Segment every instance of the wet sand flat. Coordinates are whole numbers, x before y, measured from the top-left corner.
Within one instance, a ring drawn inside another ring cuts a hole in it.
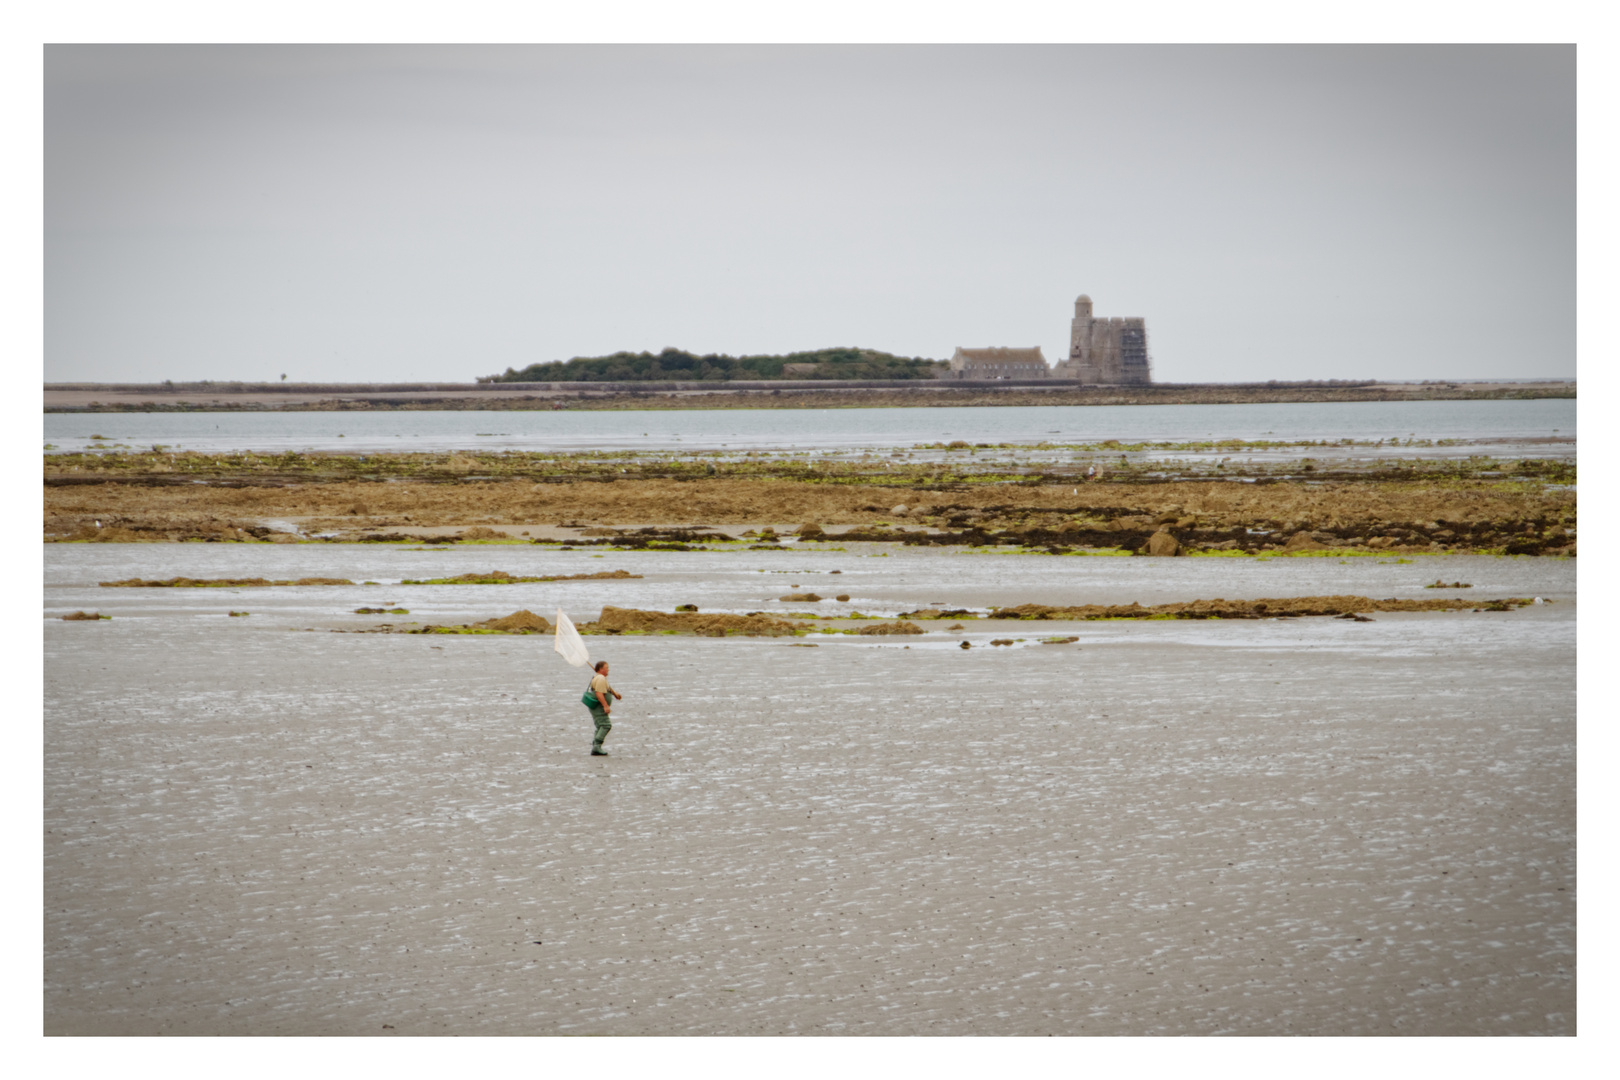
[[[1575,620],[1572,566],[1559,603],[1506,613],[1227,623],[1031,624],[1021,635],[1077,634],[1073,645],[959,649],[939,634],[881,644],[675,638],[589,639],[625,694],[605,759],[591,759],[582,678],[551,655],[546,638],[410,637],[293,632],[312,601],[270,590],[290,612],[214,620],[112,589],[133,614],[98,623],[45,622],[45,1028],[49,1033],[300,1034],[1573,1034],[1575,1030]],[[896,576],[862,583],[897,605],[1005,591],[1011,560],[951,559],[952,586],[898,586],[913,559],[863,561]],[[680,584],[626,581],[605,602],[638,607]],[[1513,573],[1553,573],[1550,560],[1496,561],[1501,589],[1522,594]],[[1332,572],[1460,576],[1438,559],[1413,567],[1345,566]],[[499,615],[526,598],[457,599]],[[85,577],[47,562],[47,582]]]

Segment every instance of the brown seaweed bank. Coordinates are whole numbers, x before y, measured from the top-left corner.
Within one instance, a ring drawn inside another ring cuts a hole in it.
[[[617,634],[629,632],[644,633],[689,633],[704,636],[722,637],[731,634],[751,636],[790,636],[802,630],[802,624],[759,614],[744,615],[693,613],[669,613],[605,606],[597,621],[580,626],[581,633]]]
[[[1338,616],[1376,612],[1460,611],[1472,609],[1507,610],[1532,604],[1532,598],[1515,598],[1476,602],[1454,599],[1378,599],[1349,595],[1257,599],[1248,601],[1217,599],[1144,606],[1139,604],[1109,605],[1052,606],[1032,604],[993,609],[992,618],[1073,621],[1107,619],[1249,619],[1314,616]],[[943,613],[911,612],[909,618],[948,617]]]
[[[265,522],[295,519],[308,531],[329,530],[341,538],[391,537],[379,529],[510,526],[754,526],[768,522],[815,521],[826,539],[1064,547],[1135,547],[1166,526],[1186,547],[1269,550],[1304,530],[1326,547],[1355,546],[1388,550],[1504,551],[1511,554],[1573,553],[1577,493],[1570,487],[1529,480],[1366,481],[1235,483],[1220,481],[1086,483],[1056,479],[1009,482],[943,482],[923,478],[744,477],[616,479],[435,478],[384,483],[350,478],[283,480],[223,477],[212,484],[80,474],[45,486],[43,525],[46,540],[148,540],[294,541]],[[892,509],[904,502],[907,530],[871,531],[897,520]],[[637,546],[635,536],[602,539],[603,546]],[[827,532],[834,525],[861,527],[853,536]]]

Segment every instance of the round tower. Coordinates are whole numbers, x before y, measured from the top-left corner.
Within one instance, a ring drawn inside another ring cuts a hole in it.
[[[1075,314],[1071,324],[1069,360],[1083,363],[1090,362],[1093,317],[1092,301],[1088,295],[1081,294],[1075,302]]]

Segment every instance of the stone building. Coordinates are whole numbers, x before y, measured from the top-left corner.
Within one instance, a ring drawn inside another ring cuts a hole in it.
[[[1051,375],[1056,378],[1075,379],[1085,383],[1115,385],[1146,385],[1152,382],[1144,318],[1137,317],[1094,318],[1091,298],[1083,294],[1075,301],[1075,313],[1071,325],[1071,344],[1068,358],[1057,365]]]
[[[1030,348],[1003,347],[973,348],[958,347],[950,360],[947,378],[960,379],[1044,379],[1050,377],[1051,371],[1039,347]]]

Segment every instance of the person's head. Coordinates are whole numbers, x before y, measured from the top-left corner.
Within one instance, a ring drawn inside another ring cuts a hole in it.
[[[593,665],[593,669],[598,673],[604,675],[608,674],[609,666],[608,662],[604,660],[599,660]]]

